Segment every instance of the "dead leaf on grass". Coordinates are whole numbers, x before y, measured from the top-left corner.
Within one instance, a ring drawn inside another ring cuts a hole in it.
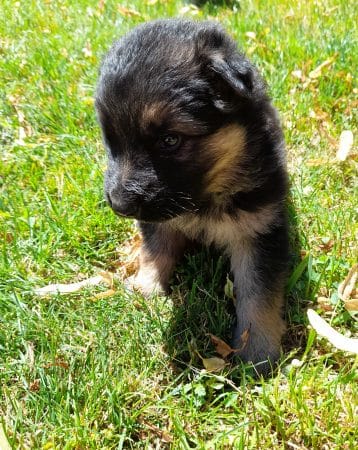
[[[344,303],[344,305],[347,311],[354,312],[358,312],[358,298],[353,298],[355,299],[347,300]]]
[[[317,302],[319,306],[319,308],[325,311],[332,311],[333,309],[331,302],[329,298],[323,296],[319,296],[317,299]]]
[[[118,5],[117,8],[118,12],[122,15],[126,17],[142,17],[142,15],[137,11],[133,9]]]
[[[56,358],[53,362],[45,364],[43,367],[46,369],[53,367],[59,367],[64,369],[68,369],[69,368],[69,364],[65,360],[60,358]]]
[[[113,285],[113,274],[109,272],[102,271],[97,275],[78,282],[66,284],[59,283],[53,284],[48,285],[44,287],[35,289],[35,294],[41,297],[50,295],[61,294],[67,294],[77,292],[82,289],[87,287],[94,286],[104,283],[112,287]]]
[[[215,351],[221,356],[225,359],[231,354],[233,353],[237,354],[241,352],[245,347],[247,344],[248,339],[249,335],[249,329],[246,329],[242,334],[240,338],[241,342],[241,346],[238,348],[232,348],[231,346],[221,339],[214,335],[209,333],[209,337],[210,335],[211,341],[215,347]]]
[[[95,300],[98,300],[106,298],[113,296],[116,292],[114,289],[107,289],[109,290],[95,294],[94,297]]]
[[[340,350],[347,351],[353,353],[358,354],[358,339],[350,338],[346,337],[332,328],[331,326],[312,309],[308,309],[307,314],[309,321],[312,327],[320,336],[324,337],[335,347]]]
[[[168,431],[160,429],[160,428],[154,425],[143,419],[140,419],[139,422],[152,432],[155,436],[159,438],[162,442],[166,443],[170,443],[174,440],[172,436]]]
[[[29,390],[32,392],[38,392],[40,389],[40,379],[36,379],[30,383],[29,386]],[[0,448],[2,448],[1,445]]]
[[[326,68],[332,65],[336,58],[336,55],[334,55],[323,62],[310,72],[309,71],[309,75],[308,75],[310,79],[316,79],[322,76],[322,69]]]
[[[336,154],[336,159],[339,161],[345,161],[349,155],[353,145],[353,135],[352,131],[348,130],[345,130],[341,133],[339,143],[339,147]]]
[[[231,347],[231,346],[226,343],[226,342],[214,335],[209,333],[209,335],[214,346],[215,346],[215,350],[218,354],[224,358],[226,358],[236,350]]]
[[[141,245],[142,240],[140,236],[137,232],[133,237],[126,242],[119,250],[120,256],[120,260],[114,265],[119,269],[121,277],[124,279],[136,274],[138,270],[139,266],[139,257]]]
[[[354,292],[357,281],[358,273],[358,264],[355,264],[349,271],[349,272],[344,281],[339,285],[338,290],[338,294],[339,296],[344,302],[350,298]]]

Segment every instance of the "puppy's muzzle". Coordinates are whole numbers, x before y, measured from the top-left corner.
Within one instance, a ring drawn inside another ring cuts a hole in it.
[[[130,195],[120,195],[113,191],[111,192],[106,192],[106,199],[110,206],[116,214],[127,217],[135,217],[139,216],[141,202],[137,197],[132,194]]]

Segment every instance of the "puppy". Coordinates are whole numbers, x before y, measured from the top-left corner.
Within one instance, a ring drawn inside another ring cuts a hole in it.
[[[240,357],[257,365],[257,371],[266,373],[279,356],[281,338],[285,328],[282,312],[285,277],[288,254],[288,237],[285,205],[287,179],[283,136],[277,114],[266,93],[264,83],[254,66],[237,49],[234,41],[215,23],[171,19],[151,22],[137,27],[114,44],[102,63],[96,94],[96,108],[108,157],[108,166],[105,177],[105,196],[115,213],[138,220],[143,241],[140,258],[140,268],[133,285],[147,295],[165,290],[178,260],[191,242],[196,241],[217,247],[230,258],[235,286],[237,322],[233,337],[233,347],[239,346],[241,334],[249,329],[249,337]]]

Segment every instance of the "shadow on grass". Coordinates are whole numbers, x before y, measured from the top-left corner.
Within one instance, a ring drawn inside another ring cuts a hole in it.
[[[225,285],[230,274],[230,265],[228,260],[212,249],[199,249],[196,253],[187,256],[177,271],[173,280],[171,297],[174,305],[174,311],[165,333],[166,345],[166,350],[172,359],[174,365],[181,369],[191,364],[200,367],[201,363],[199,354],[204,357],[218,356],[208,334],[214,334],[230,344],[231,340],[231,333],[236,321],[234,301],[225,295]],[[283,356],[293,351],[298,355],[303,353],[306,347],[307,333],[302,295],[305,290],[305,272],[307,265],[307,258],[301,258],[301,244],[298,228],[297,218],[292,203],[289,202],[291,256],[287,282],[285,315],[287,323],[287,330],[283,338],[282,345]]]

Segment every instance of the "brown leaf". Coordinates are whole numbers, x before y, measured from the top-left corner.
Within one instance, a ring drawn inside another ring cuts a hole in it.
[[[323,238],[321,240],[322,242],[318,244],[318,247],[323,251],[329,251],[333,248],[334,244],[334,240],[332,239],[327,240]]]
[[[355,299],[347,300],[344,303],[344,304],[347,311],[358,312],[358,300],[357,298],[353,298]]]
[[[321,309],[325,311],[332,311],[333,309],[332,305],[329,298],[323,296],[320,296],[317,298],[317,302],[320,308]]]
[[[221,339],[214,335],[209,333],[209,335],[217,353],[224,358],[225,358],[237,350],[234,349]]]
[[[40,389],[40,379],[36,379],[30,383],[29,386],[29,390],[32,392],[38,392]]]
[[[142,241],[140,236],[137,232],[133,237],[126,242],[119,250],[120,256],[120,260],[116,264],[121,274],[122,278],[127,278],[131,276],[136,274],[139,268],[139,257],[141,245]]]
[[[107,289],[109,290],[95,294],[94,297],[95,300],[98,300],[106,298],[113,296],[116,292],[114,289]]]
[[[142,15],[137,11],[136,10],[124,7],[125,6],[118,5],[117,8],[118,12],[122,15],[126,17],[142,17]]]
[[[337,56],[332,56],[326,60],[309,73],[309,78],[311,79],[315,79],[319,78],[322,74],[322,70],[323,68],[331,66],[334,61],[335,61],[336,57]]]
[[[338,290],[338,294],[341,299],[345,302],[350,298],[355,288],[357,282],[358,272],[358,264],[355,264],[350,270],[344,281],[339,285]]]
[[[69,364],[64,360],[59,358],[57,358],[51,363],[45,364],[43,367],[47,369],[48,368],[55,367],[59,367],[64,369],[68,369],[69,368]]]
[[[139,419],[140,423],[144,425],[146,427],[163,442],[166,443],[170,443],[174,440],[172,436],[168,431],[160,429],[160,428],[154,425],[143,419]]]

